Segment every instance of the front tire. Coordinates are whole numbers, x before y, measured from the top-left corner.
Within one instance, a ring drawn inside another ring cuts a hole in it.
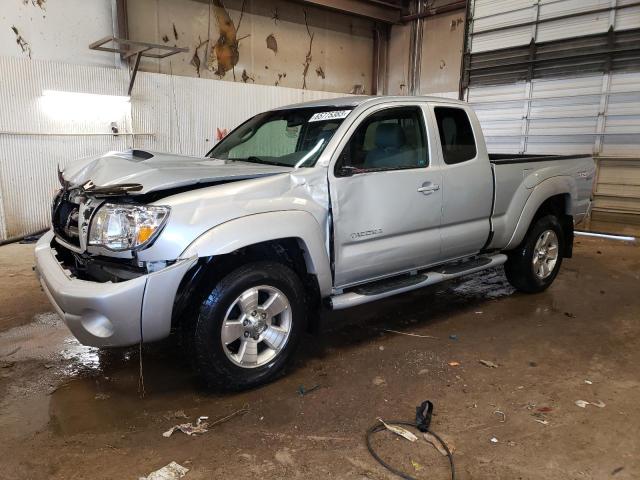
[[[528,293],[535,293],[543,291],[549,287],[557,275],[561,265],[564,252],[564,232],[556,216],[552,215],[547,215],[537,219],[518,248],[508,253],[508,259],[505,265],[505,272],[508,280],[517,290]]]
[[[187,332],[193,362],[198,375],[209,389],[240,390],[254,387],[272,380],[282,374],[295,352],[306,326],[305,294],[299,278],[293,270],[279,263],[264,261],[244,265],[234,270],[217,283],[202,302]]]

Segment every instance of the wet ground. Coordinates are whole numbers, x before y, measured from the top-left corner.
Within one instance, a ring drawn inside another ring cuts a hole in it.
[[[32,244],[0,247],[0,479],[136,478],[175,461],[191,470],[184,479],[227,478],[391,478],[367,453],[363,435],[377,417],[412,420],[416,405],[428,398],[436,404],[432,427],[453,446],[458,479],[640,479],[640,249],[636,244],[579,238],[573,259],[567,261],[551,290],[533,297],[514,293],[499,270],[343,312],[324,315],[320,333],[307,338],[291,374],[270,385],[240,394],[208,394],[200,390],[178,348],[171,341],[145,348],[141,356],[145,396],[140,393],[140,357],[137,349],[105,351],[79,346],[52,312],[31,274]],[[447,479],[447,460],[425,442],[412,443],[384,432],[373,440],[382,456],[418,478]],[[212,421],[245,407],[250,410],[193,438],[179,432],[167,439],[161,434],[172,426],[205,415]],[[580,409],[577,399],[597,403]],[[298,391],[319,385],[304,397]],[[480,359],[494,363],[496,368],[480,364]],[[409,336],[387,330],[422,335]]]

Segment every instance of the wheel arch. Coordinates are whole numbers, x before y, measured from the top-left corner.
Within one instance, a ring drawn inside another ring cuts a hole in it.
[[[564,236],[563,257],[571,257],[573,245],[573,199],[576,198],[575,185],[572,178],[567,176],[558,176],[544,181],[535,188],[527,200],[525,204],[513,234],[504,250],[508,250],[518,247],[536,220],[542,216],[552,214],[557,217],[562,227]]]
[[[309,213],[298,211],[283,211],[247,216],[224,223],[205,232],[187,247],[181,257],[198,257],[198,261],[183,278],[175,298],[173,315],[175,324],[196,297],[227,273],[241,265],[260,260],[273,260],[288,266],[300,277],[307,294],[307,304],[312,308],[331,292],[332,282],[328,256],[324,247],[324,236],[318,222]]]

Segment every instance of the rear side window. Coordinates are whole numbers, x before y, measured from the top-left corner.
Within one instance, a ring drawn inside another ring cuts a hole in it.
[[[451,107],[436,107],[434,108],[445,164],[455,164],[470,160],[476,156],[476,146],[474,137],[470,122],[467,114],[463,109]]]

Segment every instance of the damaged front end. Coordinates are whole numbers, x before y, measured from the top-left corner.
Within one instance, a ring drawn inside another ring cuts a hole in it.
[[[148,265],[137,260],[133,249],[126,245],[119,252],[106,246],[95,239],[99,237],[97,230],[105,231],[113,227],[105,224],[103,212],[106,205],[136,205],[134,198],[125,195],[129,192],[141,190],[142,185],[132,184],[115,185],[110,187],[97,187],[90,181],[77,188],[71,188],[60,174],[62,188],[55,197],[52,205],[51,220],[57,261],[76,278],[99,282],[117,282],[129,280],[157,270],[161,267],[169,266],[167,262],[154,262]],[[145,243],[149,244],[162,228],[163,224],[154,232],[150,232],[150,227],[137,234],[144,236]]]

